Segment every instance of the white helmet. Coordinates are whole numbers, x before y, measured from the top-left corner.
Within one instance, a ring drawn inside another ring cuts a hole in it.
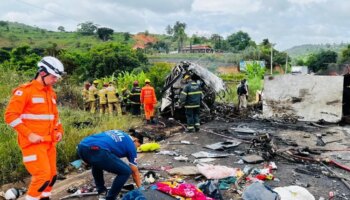
[[[18,189],[14,188],[11,188],[7,190],[4,196],[6,200],[13,200],[17,199],[20,195],[20,191],[19,193]]]
[[[57,58],[49,56],[45,56],[47,57],[43,57],[41,61],[38,62],[39,71],[42,68],[44,68],[48,73],[53,75],[59,78],[64,74],[64,67],[62,63]]]

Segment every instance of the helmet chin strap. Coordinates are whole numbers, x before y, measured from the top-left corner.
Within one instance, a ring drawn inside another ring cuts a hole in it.
[[[48,76],[50,74],[46,72],[47,73],[43,76],[41,76],[41,79],[44,84],[44,86],[48,86],[47,85],[44,78]]]

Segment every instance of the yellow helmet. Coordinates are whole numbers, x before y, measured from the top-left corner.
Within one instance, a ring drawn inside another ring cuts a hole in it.
[[[150,83],[151,81],[149,79],[145,79],[145,83]]]
[[[100,82],[98,80],[94,80],[93,82],[94,84],[98,84]]]
[[[185,80],[186,80],[192,77],[190,75],[186,75],[182,78]]]

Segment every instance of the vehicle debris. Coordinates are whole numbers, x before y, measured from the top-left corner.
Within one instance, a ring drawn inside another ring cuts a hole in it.
[[[202,110],[208,113],[214,104],[216,96],[221,92],[225,90],[225,85],[222,79],[218,77],[211,72],[205,68],[195,63],[184,61],[179,64],[175,66],[167,77],[162,92],[163,96],[162,97],[160,110],[162,115],[177,119],[183,119],[185,110],[183,106],[179,104],[180,94],[186,84],[182,80],[185,75],[191,75],[192,79],[200,84],[202,89],[203,95],[202,106]]]

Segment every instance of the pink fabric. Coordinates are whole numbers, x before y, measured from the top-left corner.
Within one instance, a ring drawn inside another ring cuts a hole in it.
[[[172,186],[166,183],[162,182],[158,182],[157,184],[156,182],[157,189],[163,192],[167,193],[171,195],[175,195],[187,198],[191,198],[193,200],[215,200],[211,198],[205,196],[203,192],[202,192],[195,186],[191,184],[182,183],[180,184],[176,184]]]
[[[221,179],[229,177],[235,177],[240,169],[238,168],[231,168],[224,166],[216,165],[202,164],[198,164],[197,167],[200,173],[206,177],[208,179]]]

